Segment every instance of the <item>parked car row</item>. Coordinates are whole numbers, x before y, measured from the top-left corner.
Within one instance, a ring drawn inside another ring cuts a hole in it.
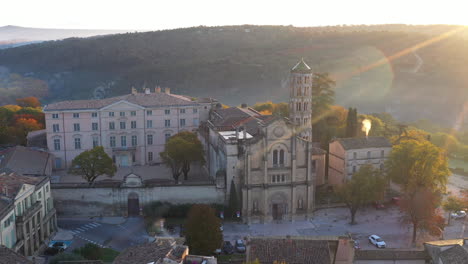
[[[466,217],[467,213],[464,211],[458,211],[451,214],[451,216],[452,218],[457,219],[461,219]]]
[[[221,248],[216,250],[214,253],[217,254],[222,254],[220,253],[228,254],[232,254],[236,252],[239,253],[245,253],[246,251],[246,247],[244,241],[240,239],[239,239],[237,240],[236,240],[234,245],[230,242],[232,241],[224,241]]]

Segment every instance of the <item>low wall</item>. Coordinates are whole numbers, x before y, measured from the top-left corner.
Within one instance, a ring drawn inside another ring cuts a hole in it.
[[[207,185],[182,185],[160,186],[128,188],[120,187],[96,187],[80,185],[78,186],[70,186],[58,184],[52,184],[52,193],[54,200],[54,205],[59,216],[119,216],[127,214],[127,208],[128,198],[130,194],[138,196],[140,208],[146,204],[154,201],[169,202],[173,204],[192,203],[224,203],[224,190],[216,188],[216,186],[211,184]]]

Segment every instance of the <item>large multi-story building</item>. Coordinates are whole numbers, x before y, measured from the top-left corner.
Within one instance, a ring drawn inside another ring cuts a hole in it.
[[[56,213],[53,204],[50,187],[50,177],[42,177],[24,176],[7,169],[0,170],[0,244],[26,256],[34,255],[50,238],[53,233],[57,230]]]
[[[389,140],[383,137],[367,137],[365,138],[341,138],[333,140],[329,145],[329,157],[328,180],[328,184],[333,185],[340,185],[347,181],[346,180],[351,179],[352,175],[358,171],[363,164],[370,164],[379,169],[384,170],[384,164],[392,149],[392,146]]]
[[[303,111],[303,107],[307,100],[302,95],[297,97],[298,86],[291,84],[291,102],[302,105],[290,115],[295,121],[275,116],[263,115],[253,109],[245,107],[239,108],[235,107],[225,109],[217,108],[212,111],[210,119],[207,123],[205,136],[207,144],[207,163],[211,177],[216,177],[218,186],[226,188],[226,201],[230,193],[231,185],[235,185],[242,198],[242,217],[245,222],[266,222],[274,220],[293,220],[306,219],[312,215],[314,204],[315,186],[324,183],[325,167],[325,151],[314,147],[311,141],[311,135],[310,110]],[[302,61],[291,70],[291,83],[306,82],[306,77],[311,77],[310,67],[304,76],[297,74],[298,67],[305,67],[306,63]],[[295,118],[299,119],[296,124]]]
[[[214,100],[210,99],[194,99],[184,96],[171,94],[168,87],[163,93],[159,87],[152,92],[146,87],[143,93],[138,93],[133,87],[131,94],[99,100],[85,100],[65,101],[47,105],[44,109],[46,123],[48,150],[55,155],[54,165],[56,169],[67,168],[75,157],[85,150],[89,150],[96,146],[103,146],[105,150],[113,159],[117,166],[145,165],[160,162],[159,153],[163,151],[166,140],[171,136],[183,130],[193,131],[198,129],[200,122],[206,121],[212,104]]]

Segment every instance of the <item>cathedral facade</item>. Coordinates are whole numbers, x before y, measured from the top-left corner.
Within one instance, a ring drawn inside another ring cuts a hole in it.
[[[315,187],[324,183],[325,167],[325,151],[314,147],[312,143],[311,106],[312,71],[302,59],[290,72],[290,114],[289,118],[262,114],[248,107],[216,108],[211,112],[206,131],[208,164],[210,175],[216,177],[218,186],[225,188],[227,201],[233,183],[240,198],[242,220],[249,223],[303,220],[312,215],[314,205]]]

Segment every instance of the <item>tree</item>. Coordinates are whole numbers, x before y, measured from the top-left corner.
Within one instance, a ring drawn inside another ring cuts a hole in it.
[[[229,199],[229,203],[228,212],[231,217],[234,217],[235,213],[240,210],[239,206],[239,202],[235,185],[234,181],[232,179],[231,183]]]
[[[40,107],[41,105],[40,101],[36,97],[30,96],[31,97],[27,97],[16,99],[17,104],[22,107],[34,107],[32,108]]]
[[[16,142],[17,143],[24,145],[26,145],[26,141],[27,135],[29,132],[42,129],[42,127],[37,121],[37,120],[30,118],[20,118],[16,120],[15,125],[11,128],[16,132],[14,132],[17,139]]]
[[[400,208],[403,214],[402,222],[410,224],[413,226],[412,241],[415,244],[417,236],[417,231],[425,231],[435,235],[440,235],[443,233],[444,223],[443,219],[436,210],[440,201],[440,195],[428,188],[419,188],[411,193],[406,193],[400,202]]]
[[[80,261],[85,259],[81,256],[81,255],[69,253],[61,252],[63,253],[60,253],[51,258],[50,262],[48,263],[53,264],[55,264],[62,263],[66,261]]]
[[[173,177],[176,182],[178,182],[180,174],[184,173],[184,179],[187,180],[190,169],[193,162],[201,162],[203,165],[204,161],[203,146],[197,137],[195,133],[184,131],[169,138],[166,143],[164,151],[159,154],[167,166],[171,168]]]
[[[446,224],[450,225],[451,213],[457,211],[462,210],[464,207],[463,201],[459,198],[453,195],[449,195],[443,204],[443,209],[448,212],[448,223]]]
[[[112,159],[105,152],[103,146],[98,146],[94,148],[83,152],[73,159],[69,173],[77,175],[81,175],[90,185],[101,175],[106,175],[110,177],[114,176],[116,171],[116,167]]]
[[[358,130],[358,126],[357,109],[349,108],[347,117],[346,122],[346,126],[345,137],[349,138],[356,137],[357,137]]]
[[[188,174],[191,168],[191,164],[195,162],[200,162],[202,166],[205,162],[204,158],[203,147],[201,142],[198,138],[196,134],[188,131],[184,131],[175,135],[174,137],[179,137],[185,140],[185,150],[183,153],[183,160],[182,171],[184,175],[184,180],[188,180]]]
[[[447,151],[448,154],[454,154],[459,150],[460,144],[460,143],[456,137],[450,134],[439,132],[437,133],[431,135],[431,142],[437,146]]]
[[[331,105],[333,105],[335,97],[335,93],[334,89],[335,85],[335,80],[331,79],[328,73],[314,73],[312,85],[312,119],[316,121],[321,119],[328,115],[329,110]]]
[[[442,150],[426,140],[421,141],[413,140],[402,140],[399,145],[394,145],[393,149],[386,163],[387,174],[392,181],[400,185],[405,193],[413,193],[421,188],[427,188],[434,192],[444,193],[447,181],[450,174],[448,167],[448,161]]]
[[[383,194],[385,187],[385,181],[383,177],[379,175],[380,171],[369,164],[367,164],[360,167],[360,169],[353,175],[351,179],[338,188],[337,193],[340,198],[346,205],[350,211],[351,217],[351,224],[355,224],[355,215],[359,208],[379,199]]]
[[[186,224],[185,236],[187,245],[194,254],[205,255],[211,255],[216,249],[220,248],[223,238],[221,230],[221,221],[215,214],[215,210],[207,205],[197,204],[192,206],[189,212]]]
[[[329,77],[328,73],[315,73],[313,77],[312,88],[312,101],[311,106],[312,112],[313,134],[315,138],[320,139],[317,141],[322,141],[325,136],[322,134],[327,133],[328,126],[327,125],[327,118],[332,115],[333,111],[331,108],[334,102],[335,93],[334,88],[336,83]]]

